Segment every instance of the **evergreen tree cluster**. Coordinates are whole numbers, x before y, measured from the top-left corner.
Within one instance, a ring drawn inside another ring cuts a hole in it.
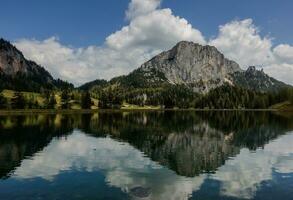
[[[62,90],[44,90],[40,93],[42,101],[35,93],[14,92],[12,98],[7,98],[0,92],[0,109],[71,109],[77,106],[83,109],[91,109],[94,104],[94,100],[96,99],[99,108],[108,109],[118,109],[122,107],[123,103],[131,104],[139,106],[159,106],[162,108],[171,109],[175,108],[186,109],[190,108],[201,109],[265,109],[269,108],[273,105],[284,102],[288,102],[293,104],[293,89],[288,87],[277,92],[263,93],[229,85],[224,85],[220,87],[216,88],[205,94],[200,94],[196,93],[184,85],[179,85],[163,84],[159,87],[135,88],[128,88],[124,86],[110,86],[97,88],[88,91],[74,90],[67,87]]]
[[[16,91],[11,98],[5,97],[0,91],[0,109],[71,109],[73,103],[75,103],[83,109],[90,109],[93,104],[91,98],[91,94],[88,92],[75,92],[67,89],[62,91],[54,91],[46,90],[37,97],[35,93],[27,93]],[[56,94],[59,93],[61,101],[59,104],[57,103]],[[38,98],[44,99],[42,100]]]
[[[130,88],[117,87],[114,89],[100,89],[98,97],[99,101],[99,108],[120,108],[123,102],[140,106],[160,106],[163,108],[181,108],[185,109],[189,108],[204,109],[265,109],[275,104],[286,101],[292,101],[293,97],[293,88],[286,88],[278,92],[263,93],[229,85],[224,85],[212,90],[206,94],[197,94],[184,85],[174,85],[166,84],[161,87],[155,88],[130,89]]]
[[[221,109],[263,109],[268,108],[273,103],[269,101],[269,96],[266,94],[259,93],[244,89],[243,88],[226,85],[225,85],[218,88],[212,90],[207,94],[201,97],[196,101],[195,106],[197,108]]]
[[[98,97],[99,95],[99,107],[102,108],[106,109],[111,108],[120,108],[123,102],[124,97],[123,90],[118,89],[114,89],[110,88],[109,89],[103,90],[100,91]]]

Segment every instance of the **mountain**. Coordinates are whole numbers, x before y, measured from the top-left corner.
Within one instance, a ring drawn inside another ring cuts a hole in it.
[[[252,67],[248,68],[247,71],[242,70],[237,63],[228,59],[213,46],[203,46],[192,42],[182,41],[170,50],[161,53],[145,63],[139,68],[127,75],[114,78],[109,82],[112,85],[119,85],[128,88],[150,88],[159,87],[163,84],[178,85],[184,85],[189,88],[198,93],[206,93],[215,88],[227,84],[261,92],[271,91],[275,91],[287,86],[287,85],[268,76],[263,71],[259,71]]]
[[[59,80],[55,80],[48,71],[34,62],[26,59],[23,55],[21,51],[20,51],[9,42],[1,38],[0,41],[0,89],[10,89],[24,91],[39,91],[43,88],[44,89],[49,89],[67,87],[73,87],[73,85],[58,79]]]
[[[110,86],[121,87],[125,89],[138,88],[160,88],[164,85],[178,85],[183,86],[197,93],[206,93],[214,89],[226,84],[233,86],[238,86],[247,89],[260,92],[276,91],[289,86],[269,76],[262,71],[258,71],[255,67],[249,67],[246,71],[242,70],[237,63],[228,59],[213,46],[203,46],[192,42],[182,41],[177,44],[170,50],[161,53],[145,63],[139,68],[127,75],[113,78],[110,82],[103,80],[96,80],[83,85],[78,89],[85,90],[98,89]],[[32,61],[26,59],[22,53],[10,43],[0,38],[0,89],[9,89],[25,91],[39,91],[42,89],[49,89],[69,87],[73,87],[73,85],[61,80],[55,80],[48,71],[41,66]]]
[[[264,91],[277,91],[285,87],[290,87],[284,83],[273,78],[264,73],[262,69],[261,70],[257,70],[255,66],[251,66],[245,71],[239,71],[232,74],[232,79],[231,81],[236,85],[250,90],[266,92]]]
[[[164,52],[153,58],[149,61],[142,65],[139,70],[145,74],[152,74],[153,71],[157,71],[157,74],[161,74],[162,80],[166,80],[172,84],[182,84],[193,88],[194,91],[199,92],[206,92],[211,89],[223,84],[231,79],[230,74],[236,72],[241,71],[240,67],[236,62],[226,59],[215,47],[209,46],[203,46],[190,42],[179,42],[175,47],[168,51]]]

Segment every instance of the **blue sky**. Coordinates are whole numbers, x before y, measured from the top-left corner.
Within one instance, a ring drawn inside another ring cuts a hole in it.
[[[138,67],[144,62],[162,51],[168,50],[178,42],[184,40],[192,41],[204,45],[212,45],[216,47],[228,58],[237,62],[244,70],[251,65],[255,65],[259,68],[263,68],[266,73],[284,82],[293,84],[293,29],[292,18],[293,0],[287,0],[161,0],[52,0],[48,1],[34,0],[10,0],[1,2],[0,22],[1,26],[0,36],[13,42],[16,47],[22,51],[27,58],[35,61],[43,66],[55,77],[70,81],[77,85],[99,78],[110,79],[115,76],[126,74]]]
[[[84,1],[80,0],[52,0],[48,1],[32,0],[10,0],[1,2],[0,23],[1,24],[0,35],[12,41],[21,38],[33,38],[41,40],[53,36],[58,36],[62,43],[79,47],[94,44],[102,44],[107,36],[120,28],[127,23],[124,14],[130,0],[88,0]],[[293,44],[293,11],[293,0],[246,0],[244,1],[236,0],[166,0],[162,3],[161,7],[171,8],[174,14],[186,18],[192,25],[200,30],[206,36],[215,36],[218,31],[218,26],[226,23],[234,19],[239,19],[252,18],[257,26],[260,27],[262,35],[269,35],[274,38],[274,43],[286,43]]]

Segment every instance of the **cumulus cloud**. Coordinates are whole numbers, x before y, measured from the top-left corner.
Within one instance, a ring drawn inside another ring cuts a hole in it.
[[[107,47],[91,46],[84,48],[75,48],[63,45],[60,42],[57,38],[53,37],[42,41],[22,39],[16,42],[15,44],[23,53],[26,57],[44,66],[54,77],[64,79],[76,84],[77,85],[99,78],[109,79],[115,76],[125,74],[137,67],[144,61],[159,52],[146,52],[145,49],[135,48],[123,51]]]
[[[88,172],[101,171],[105,176],[106,182],[111,186],[121,188],[121,190],[127,192],[132,188],[139,186],[146,188],[150,188],[152,192],[150,199],[187,199],[194,193],[200,190],[203,185],[208,179],[215,180],[220,182],[220,195],[225,196],[247,199],[252,199],[259,188],[264,181],[274,181],[273,172],[275,171],[282,174],[291,173],[293,169],[292,155],[293,149],[293,132],[289,132],[265,145],[264,148],[252,152],[244,147],[237,156],[226,161],[225,164],[218,169],[215,174],[210,175],[204,174],[191,178],[180,176],[153,161],[138,150],[127,143],[114,140],[109,137],[105,138],[97,138],[89,136],[76,129],[71,135],[59,138],[54,138],[46,148],[21,162],[20,166],[16,168],[12,175],[12,178],[22,180],[40,178],[51,181],[63,173],[73,170],[81,172]]]
[[[193,178],[187,178],[179,176],[147,158],[139,151],[127,143],[116,141],[110,138],[97,138],[85,135],[85,134],[76,130],[70,136],[53,139],[49,145],[42,151],[33,156],[32,158],[23,160],[20,166],[14,172],[12,178],[21,180],[39,178],[52,181],[61,174],[67,171],[74,170],[81,172],[92,172],[99,171],[104,174],[106,181],[109,186],[121,188],[122,191],[127,192],[131,189],[138,186],[151,189],[151,194],[150,199],[168,199],[172,200],[181,199],[187,199],[194,191],[199,190],[206,176],[205,175]]]
[[[281,63],[274,63],[268,66],[264,67],[264,71],[273,77],[286,83],[293,85],[293,64],[284,63],[280,62]]]
[[[171,9],[160,9],[161,0],[132,0],[126,12],[126,17],[129,21],[128,25],[108,36],[103,46],[91,46],[83,48],[78,48],[62,45],[60,41],[54,37],[49,38],[43,41],[28,39],[19,40],[14,43],[24,54],[27,58],[31,59],[44,66],[56,77],[64,79],[79,85],[88,81],[100,78],[109,79],[115,76],[126,74],[136,68],[155,55],[174,46],[178,42],[184,40],[196,42],[202,44],[207,44],[215,46],[229,58],[239,63],[244,70],[251,65],[255,65],[263,68],[266,73],[282,81],[293,84],[293,46],[286,44],[281,44],[275,47],[274,46],[270,37],[262,37],[259,33],[260,31],[258,27],[254,25],[252,19],[238,20],[234,20],[224,25],[220,25],[218,35],[207,42],[199,30],[195,28],[185,19],[174,15]]]
[[[129,5],[128,8],[127,12],[126,10],[126,15],[127,19],[132,19],[138,16],[144,15],[149,13],[155,10],[160,6],[161,0],[132,0]]]
[[[292,145],[293,133],[289,132],[288,134],[281,137],[265,145],[263,149],[259,149],[254,152],[252,152],[247,149],[242,149],[239,155],[232,159],[226,161],[225,165],[219,168],[217,172],[211,178],[216,180],[221,181],[221,189],[220,193],[223,195],[246,199],[253,199],[256,192],[264,181],[269,181],[273,180],[273,171],[277,171],[279,173],[288,173],[292,172],[293,166],[292,153],[293,147]]]
[[[261,37],[259,33],[259,28],[254,25],[252,19],[247,19],[243,20],[235,20],[219,27],[219,33],[217,37],[210,40],[209,44],[217,47],[221,51],[230,59],[234,60],[240,64],[243,69],[245,69],[249,66],[253,65],[264,69],[265,72],[274,77],[289,84],[293,84],[293,47],[287,44],[283,44],[273,47],[272,39],[268,37]]]
[[[276,55],[277,59],[278,59],[287,63],[293,64],[293,46],[291,46],[287,44],[282,44],[278,45],[278,46],[274,48],[274,54]]]
[[[64,79],[79,85],[85,82],[100,78],[110,79],[115,76],[126,74],[138,67],[153,56],[161,52],[170,48],[178,42],[182,40],[188,40],[204,44],[205,40],[200,31],[194,28],[184,19],[174,15],[170,9],[157,9],[161,2],[157,0],[132,0],[129,5],[126,15],[130,20],[128,25],[107,37],[103,46],[92,46],[84,48],[75,48],[62,45],[58,39],[54,37],[41,41],[26,39],[19,40],[14,43],[24,54],[27,58],[31,59],[44,66],[56,77]]]
[[[206,43],[201,33],[190,25],[187,20],[173,15],[172,11],[169,9],[160,9],[152,12],[146,15],[140,16],[131,21],[129,25],[122,28],[122,29],[111,35],[106,39],[106,43],[109,47],[114,49],[118,49],[139,48],[162,50],[172,47],[175,43],[181,40],[187,40],[192,41],[203,44]]]
[[[238,62],[241,66],[245,67],[251,65],[263,65],[269,63],[273,60],[273,56],[271,50],[272,45],[271,43],[271,39],[266,37],[262,38],[259,34],[259,30],[253,23],[252,19],[247,19],[240,21],[233,21],[219,27],[219,35],[215,38],[210,41],[210,45],[216,46],[220,51],[224,52],[225,56],[229,58]]]

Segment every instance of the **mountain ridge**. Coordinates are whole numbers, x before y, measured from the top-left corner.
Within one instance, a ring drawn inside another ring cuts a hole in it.
[[[42,89],[51,89],[63,87],[73,87],[73,85],[59,79],[54,79],[50,73],[43,67],[32,61],[25,58],[21,51],[20,51],[14,46],[9,42],[0,37],[0,89],[9,89],[25,91],[39,91]]]
[[[207,45],[206,46],[191,42],[186,41],[182,41],[177,43],[174,47],[155,56],[127,75],[112,78],[110,81],[100,80],[96,80],[86,83],[78,88],[82,90],[91,90],[91,88],[97,87],[101,89],[105,87],[111,86],[127,88],[159,88],[163,85],[181,85],[190,89],[194,92],[203,94],[207,93],[211,90],[226,84],[242,87],[246,89],[253,90],[260,92],[277,91],[285,87],[290,86],[269,76],[262,71],[257,70],[255,67],[251,66],[247,70],[243,70],[235,61],[227,59],[216,47]],[[19,50],[9,42],[0,37],[0,89],[8,89],[28,91],[39,91],[42,89],[50,89],[66,87],[73,88],[73,85],[58,79],[54,79],[50,73],[45,68],[30,60],[27,60]]]
[[[159,87],[163,84],[176,85],[184,85],[189,88],[198,93],[207,93],[211,90],[226,84],[242,87],[246,89],[259,91],[260,92],[276,91],[285,87],[290,86],[269,76],[262,71],[257,70],[253,65],[246,70],[241,69],[240,65],[233,61],[226,58],[216,47],[207,45],[205,46],[195,43],[186,41],[181,41],[175,45],[172,49],[163,52],[155,56],[127,75],[112,78],[108,83],[110,85],[117,85],[122,87],[137,88],[146,88]]]

